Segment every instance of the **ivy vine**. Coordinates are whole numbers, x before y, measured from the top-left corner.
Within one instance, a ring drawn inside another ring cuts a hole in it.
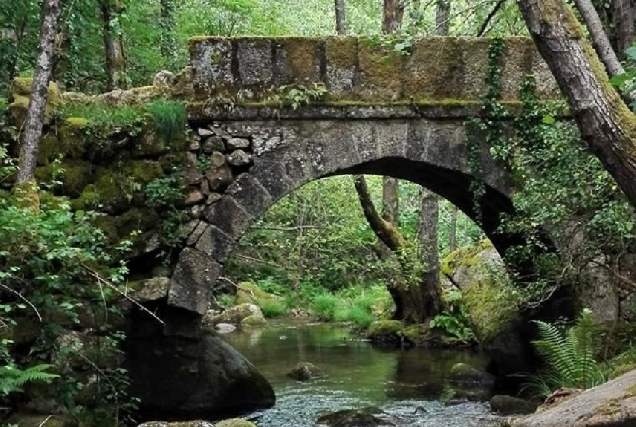
[[[482,213],[480,203],[481,198],[485,195],[486,189],[483,180],[483,171],[481,159],[481,149],[483,141],[488,146],[498,146],[505,138],[505,121],[509,118],[509,114],[505,107],[500,102],[502,74],[500,62],[506,48],[504,38],[492,38],[488,50],[488,63],[485,81],[486,89],[480,100],[480,107],[478,115],[467,120],[465,124],[468,134],[466,142],[469,169],[473,178],[470,184],[470,190],[473,195],[473,205],[475,212],[475,219],[478,224],[482,224]]]

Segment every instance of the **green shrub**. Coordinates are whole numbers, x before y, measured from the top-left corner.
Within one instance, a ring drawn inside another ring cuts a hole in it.
[[[268,318],[277,317],[281,316],[287,312],[287,307],[283,301],[271,300],[264,300],[259,305],[264,316],[264,317]]]
[[[159,99],[146,104],[146,109],[153,118],[154,123],[158,133],[168,145],[179,135],[183,135],[186,129],[187,123],[187,113],[184,101],[163,99]]]
[[[596,333],[596,328],[592,312],[588,309],[584,309],[577,320],[576,324],[565,333],[556,325],[540,321],[536,321],[539,333],[539,339],[532,342],[537,351],[543,358],[547,366],[546,370],[531,381],[531,386],[538,387],[541,394],[563,387],[578,388],[586,389],[605,382],[606,378],[594,356],[594,337]]]
[[[334,320],[339,301],[339,300],[335,295],[328,293],[324,293],[316,296],[313,300],[310,307],[313,311],[316,317],[320,320],[326,321],[330,321]]]

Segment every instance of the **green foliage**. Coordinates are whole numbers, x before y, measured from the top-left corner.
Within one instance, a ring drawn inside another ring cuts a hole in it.
[[[177,246],[182,239],[180,228],[186,218],[186,214],[180,208],[185,197],[186,188],[184,182],[184,175],[180,172],[175,172],[165,177],[154,179],[145,187],[146,201],[147,205],[156,209],[161,212],[161,237],[164,243],[169,247]]]
[[[273,300],[267,300],[260,303],[259,306],[265,318],[279,317],[287,313],[287,307],[283,301]]]
[[[187,114],[184,101],[160,99],[151,102],[146,105],[146,109],[153,118],[153,121],[159,134],[169,146],[174,138],[185,133],[187,126]]]
[[[338,306],[339,300],[336,296],[328,293],[324,293],[316,296],[313,300],[310,308],[311,308],[313,312],[317,319],[324,321],[331,321],[335,320],[336,311]]]
[[[50,383],[54,378],[58,378],[59,375],[48,372],[52,367],[52,365],[46,364],[39,364],[23,369],[18,368],[14,365],[7,365],[0,367],[0,394],[5,395],[16,392],[20,392],[22,391],[21,387],[30,382],[35,382]]]
[[[485,185],[482,179],[483,172],[481,154],[483,146],[492,146],[500,144],[503,139],[506,125],[505,121],[508,117],[508,113],[500,102],[501,80],[502,74],[501,59],[506,47],[505,41],[499,37],[491,39],[488,52],[488,66],[486,72],[486,92],[482,95],[480,112],[479,116],[470,119],[466,122],[467,132],[468,165],[474,178],[469,186],[473,194],[473,203],[478,224],[481,222],[481,199],[486,193]]]
[[[27,341],[28,351],[24,353],[23,343],[16,347],[8,338],[1,341],[0,357],[4,366],[0,373],[0,383],[5,394],[16,390],[28,382],[47,381],[71,414],[79,415],[74,400],[85,384],[77,378],[89,378],[72,374],[69,360],[78,357],[86,361],[104,386],[98,393],[96,406],[82,409],[85,414],[108,410],[111,415],[109,424],[124,417],[122,411],[135,405],[135,401],[127,397],[126,371],[109,366],[108,356],[117,352],[123,335],[111,325],[123,315],[113,303],[124,290],[123,280],[128,270],[120,258],[130,247],[130,241],[120,242],[114,250],[110,250],[104,233],[92,223],[96,217],[95,213],[80,211],[72,212],[67,200],[42,192],[40,209],[25,208],[22,200],[15,196],[0,198],[0,290],[3,294],[0,310],[0,324],[9,331],[20,325],[35,325],[32,338]],[[95,329],[94,345],[86,346],[69,331],[85,327],[82,322],[90,312],[90,307],[101,312],[101,320]],[[50,365],[55,365],[55,374],[49,371]]]
[[[444,311],[431,320],[429,326],[443,331],[446,335],[454,337],[463,341],[469,341],[475,338],[471,328],[466,307],[464,303],[461,291],[457,290],[451,290],[444,293],[443,297],[445,305]]]
[[[542,356],[548,367],[547,375],[542,377],[542,382],[550,386],[552,390],[561,387],[581,388],[586,389],[607,381],[594,357],[594,337],[596,329],[592,312],[584,308],[575,324],[565,334],[555,325],[540,321],[535,322],[538,328],[539,340],[532,341],[538,353]]]
[[[87,136],[98,140],[102,140],[116,133],[124,131],[129,135],[133,136],[140,133],[144,124],[144,112],[141,107],[128,105],[120,106],[113,106],[108,104],[97,102],[92,102],[88,104],[69,104],[62,107],[59,112],[61,116],[65,118],[82,119],[86,120],[86,126],[81,129]]]
[[[282,86],[278,89],[274,95],[270,95],[270,99],[279,103],[280,108],[287,105],[291,106],[293,110],[295,110],[304,105],[308,105],[313,102],[323,100],[328,92],[326,86],[321,83],[312,83],[314,84],[310,87],[298,85]]]

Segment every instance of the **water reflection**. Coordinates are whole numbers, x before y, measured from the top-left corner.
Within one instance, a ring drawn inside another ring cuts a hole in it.
[[[314,425],[308,420],[315,420],[319,414],[346,408],[375,405],[385,409],[405,407],[411,417],[419,406],[428,406],[426,419],[436,418],[433,414],[438,413],[447,420],[455,409],[447,408],[435,401],[448,394],[449,386],[446,379],[454,363],[463,362],[482,369],[487,365],[487,359],[482,355],[470,352],[429,349],[415,349],[404,351],[384,351],[373,348],[369,343],[352,338],[346,330],[331,325],[299,323],[284,323],[276,325],[270,325],[264,329],[236,331],[224,336],[226,340],[251,361],[272,384],[277,394],[278,402],[275,408],[258,414],[261,418],[259,425],[266,426],[298,425]],[[327,373],[327,377],[305,383],[298,382],[285,376],[300,361],[307,361],[315,364]],[[472,422],[479,419],[476,413],[488,420],[487,409],[478,404],[470,410]],[[462,421],[461,425],[489,425],[483,423],[471,424]],[[451,426],[455,424],[429,424]],[[411,425],[427,425],[418,423]]]

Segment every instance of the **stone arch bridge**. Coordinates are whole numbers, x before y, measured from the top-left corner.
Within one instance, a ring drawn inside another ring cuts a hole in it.
[[[479,201],[482,228],[501,252],[511,243],[511,237],[496,233],[501,213],[513,211],[510,196],[514,188],[505,167],[494,162],[485,143],[478,147],[478,177],[468,159],[466,120],[479,114],[479,98],[485,89],[489,41],[482,39],[431,38],[414,41],[407,52],[397,52],[389,45],[355,37],[309,38],[243,38],[231,39],[200,37],[190,41],[192,79],[194,98],[189,105],[189,121],[201,139],[190,146],[188,175],[191,186],[190,198],[196,218],[190,224],[190,233],[173,272],[168,291],[168,305],[201,314],[207,310],[209,296],[234,245],[251,224],[280,198],[310,181],[339,174],[379,174],[412,181],[435,191],[476,220],[474,195],[470,188],[472,180],[482,181],[486,191]],[[501,59],[502,77],[502,101],[514,109],[520,84],[527,74],[534,74],[542,99],[560,98],[555,81],[529,38],[510,38]],[[199,155],[212,153],[210,170],[204,177],[195,167]]]

